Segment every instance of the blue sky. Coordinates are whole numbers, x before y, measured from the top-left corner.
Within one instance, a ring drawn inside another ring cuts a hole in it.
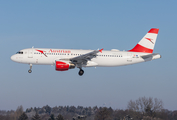
[[[15,109],[21,104],[25,109],[31,107],[40,107],[47,105],[52,107],[61,105],[88,106],[102,106],[111,107],[115,109],[126,109],[129,100],[135,100],[141,97],[152,97],[160,99],[164,102],[164,108],[171,110],[177,110],[177,97],[176,93],[177,89],[177,84],[176,43],[177,13],[176,1],[162,1],[158,0],[142,1],[138,0],[132,1],[120,1],[114,0],[110,1],[102,0],[95,1],[91,0],[87,1],[49,1],[45,0],[41,1],[1,1],[0,8],[0,40],[1,48],[0,87],[0,110],[6,110]],[[33,74],[28,74],[29,65],[16,63],[10,60],[10,56],[14,54],[20,49],[29,48],[33,46],[41,48],[92,49],[104,48],[106,50],[115,49],[124,50],[128,50],[134,47],[144,35],[148,32],[150,28],[160,28],[154,52],[162,54],[162,58],[154,61],[127,66],[117,67],[85,68],[85,73],[82,77],[78,76],[78,69],[71,70],[64,72],[56,72],[54,66],[41,66],[39,65],[33,66]]]

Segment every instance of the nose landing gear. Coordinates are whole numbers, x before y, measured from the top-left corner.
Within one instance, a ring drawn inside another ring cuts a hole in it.
[[[85,73],[84,72],[81,68],[78,74],[81,76]]]
[[[30,69],[28,71],[30,74],[32,71],[32,64],[30,64]]]
[[[29,69],[28,72],[31,73],[33,71]]]

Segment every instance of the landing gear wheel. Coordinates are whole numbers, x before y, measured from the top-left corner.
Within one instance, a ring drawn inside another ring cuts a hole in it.
[[[33,70],[28,70],[29,73],[33,72],[31,71]]]
[[[32,64],[30,64],[30,69],[28,71],[30,74],[32,71]]]
[[[78,74],[81,76],[85,73],[84,72],[81,68]]]

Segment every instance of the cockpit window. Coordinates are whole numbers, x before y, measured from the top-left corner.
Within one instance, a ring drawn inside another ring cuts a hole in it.
[[[20,51],[15,54],[24,54],[22,53],[24,52]]]

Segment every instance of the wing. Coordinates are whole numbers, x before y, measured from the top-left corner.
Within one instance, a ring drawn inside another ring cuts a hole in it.
[[[78,56],[70,59],[70,60],[74,65],[75,63],[78,67],[82,67],[82,66],[87,64],[88,61],[91,61],[91,59],[96,57],[97,55],[97,53],[101,52],[101,54],[103,49],[99,49],[101,50],[95,50],[91,52]]]

